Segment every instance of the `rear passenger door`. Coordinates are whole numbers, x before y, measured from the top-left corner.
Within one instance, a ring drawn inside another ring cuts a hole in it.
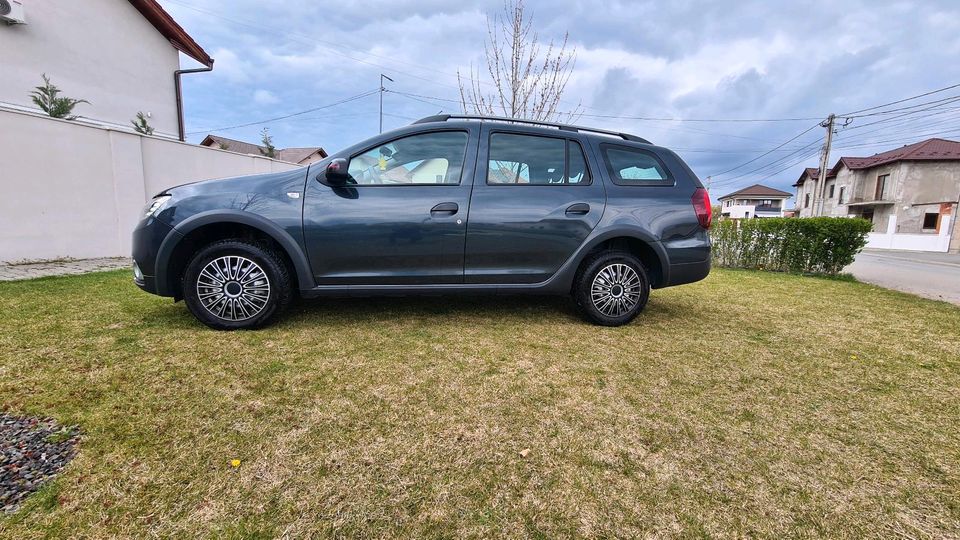
[[[588,146],[575,135],[545,130],[534,133],[486,124],[482,130],[475,182],[471,198],[467,232],[464,270],[466,283],[537,283],[550,278],[583,242],[599,222],[605,207],[604,187],[588,157]]]

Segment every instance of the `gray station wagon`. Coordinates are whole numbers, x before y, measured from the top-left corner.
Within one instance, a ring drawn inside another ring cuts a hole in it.
[[[215,329],[259,328],[276,319],[295,297],[443,294],[535,294],[572,295],[583,314],[596,324],[615,326],[629,322],[645,307],[650,290],[702,280],[710,271],[711,202],[697,177],[675,153],[634,135],[561,124],[492,117],[439,114],[362,142],[307,167],[285,172],[200,182],[168,189],[152,198],[133,234],[134,281],[142,290],[183,301],[198,320]]]

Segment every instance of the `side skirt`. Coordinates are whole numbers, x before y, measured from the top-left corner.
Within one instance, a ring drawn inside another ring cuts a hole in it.
[[[406,296],[429,295],[524,295],[565,295],[569,293],[568,288],[558,287],[552,281],[538,284],[524,284],[520,285],[500,284],[447,284],[425,285],[325,285],[306,290],[301,290],[301,296],[305,298],[365,296]]]

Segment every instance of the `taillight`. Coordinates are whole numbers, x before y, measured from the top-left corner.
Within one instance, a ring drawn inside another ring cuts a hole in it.
[[[712,208],[707,190],[703,188],[697,188],[692,197],[692,203],[696,213],[700,226],[705,229],[709,229],[712,221]]]

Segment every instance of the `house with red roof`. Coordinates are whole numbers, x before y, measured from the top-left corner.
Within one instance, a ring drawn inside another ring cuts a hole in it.
[[[209,71],[213,66],[213,58],[154,0],[85,0],[60,2],[35,1],[23,3],[23,24],[0,24],[0,50],[4,51],[3,68],[3,83],[0,87],[0,109],[39,112],[29,94],[41,84],[44,73],[62,92],[62,96],[88,101],[76,106],[73,112],[84,123],[132,131],[131,121],[142,111],[157,136],[183,139],[183,114],[179,81],[185,68],[195,71]]]
[[[721,218],[744,219],[778,217],[784,217],[784,202],[793,196],[790,193],[759,184],[755,184],[717,198],[721,207]]]
[[[960,251],[960,221],[957,214],[960,203],[960,142],[934,138],[866,157],[841,157],[824,176],[822,206],[816,203],[820,182],[818,169],[806,168],[793,186],[797,188],[796,203],[800,218],[819,215],[860,217],[872,221],[874,225],[870,247],[932,251]]]

